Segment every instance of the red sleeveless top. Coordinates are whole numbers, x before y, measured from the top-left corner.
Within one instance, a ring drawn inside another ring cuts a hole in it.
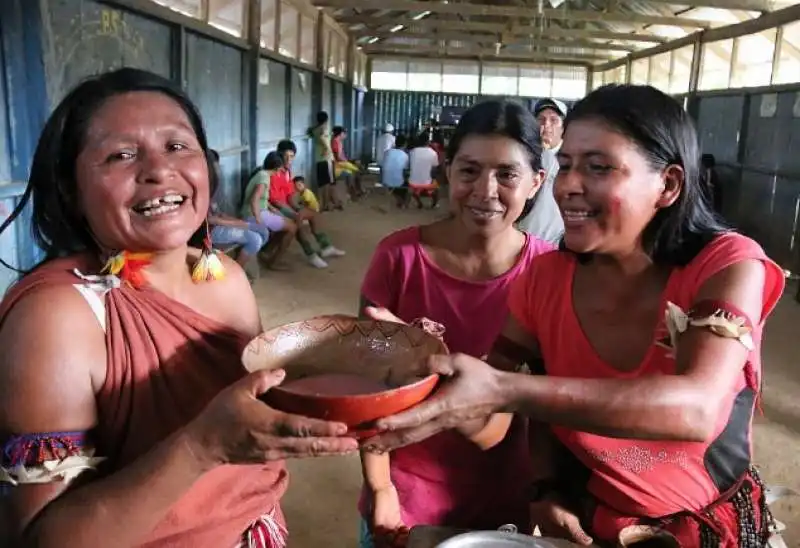
[[[671,302],[688,312],[698,291],[705,281],[727,267],[741,261],[755,259],[764,262],[766,273],[761,318],[752,318],[754,348],[736,386],[728,395],[714,434],[709,443],[616,439],[553,426],[555,436],[592,472],[586,489],[601,503],[626,516],[659,517],[685,510],[697,511],[712,503],[747,471],[751,458],[751,434],[754,405],[761,378],[761,345],[764,323],[780,297],[784,286],[783,271],[770,260],[756,242],[739,234],[729,233],[717,237],[687,266],[673,270],[662,296],[659,323],[649,350],[637,369],[626,372],[616,370],[597,356],[582,330],[574,311],[571,287],[576,265],[576,256],[567,252],[552,253],[538,258],[531,264],[528,274],[519,278],[510,296],[510,306],[513,316],[534,335],[539,342],[547,374],[564,377],[629,379],[643,376],[676,374],[676,365],[670,349],[658,343],[669,339],[664,317],[666,303]],[[755,374],[748,383],[745,368]]]
[[[125,286],[110,290],[105,296],[107,369],[105,382],[96,397],[99,423],[94,434],[98,456],[108,458],[101,471],[110,473],[125,466],[192,420],[217,393],[246,374],[239,357],[249,337],[230,329],[153,289],[134,289]],[[143,539],[142,546],[175,548],[232,547],[241,541],[242,534],[253,521],[275,508],[287,486],[288,478],[283,461],[266,465],[221,466],[204,475],[171,509],[159,525]],[[24,277],[12,287],[0,306],[0,325],[17,302],[45,287],[80,284],[84,281],[72,271],[77,268],[85,274],[97,272],[98,266],[84,257],[50,261]]]

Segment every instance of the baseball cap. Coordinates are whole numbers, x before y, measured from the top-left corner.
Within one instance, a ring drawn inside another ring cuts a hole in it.
[[[545,98],[536,102],[533,110],[534,116],[538,116],[541,111],[549,108],[555,110],[563,119],[567,114],[567,106],[562,101],[551,98]]]
[[[390,133],[394,131],[394,127],[392,124],[388,123],[384,126],[384,132],[386,133]]]

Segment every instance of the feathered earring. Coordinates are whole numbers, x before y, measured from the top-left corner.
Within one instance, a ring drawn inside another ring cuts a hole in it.
[[[195,264],[192,271],[192,280],[196,283],[207,281],[222,280],[225,276],[225,271],[224,266],[219,256],[219,252],[212,247],[211,233],[207,219],[205,222],[206,233],[204,239],[202,252],[200,257]]]
[[[112,256],[108,259],[101,273],[117,276],[123,282],[136,289],[143,287],[147,283],[144,272],[144,269],[151,264],[151,259],[152,255],[149,253],[132,253],[124,250]]]

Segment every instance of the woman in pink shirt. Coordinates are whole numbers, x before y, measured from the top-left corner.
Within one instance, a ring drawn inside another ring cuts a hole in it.
[[[492,100],[472,108],[463,117],[449,145],[447,160],[452,217],[429,225],[411,227],[392,234],[379,244],[362,285],[363,307],[383,307],[406,323],[424,317],[444,326],[444,339],[450,349],[477,357],[485,355],[500,332],[508,313],[507,301],[510,284],[536,257],[553,249],[550,245],[515,229],[513,225],[528,200],[533,198],[541,183],[541,152],[532,115],[517,104]],[[527,454],[526,427],[523,421],[513,421],[505,441],[487,452],[458,432],[446,432],[418,444],[384,455],[363,454],[365,481],[360,508],[363,518],[361,546],[368,547],[404,528],[420,524],[431,524],[470,528],[494,528],[513,521],[522,530],[530,530],[525,486]]]
[[[697,136],[690,117],[676,101],[650,86],[605,86],[588,95],[567,115],[555,195],[566,224],[562,250],[536,260],[510,291],[511,316],[488,359],[495,369],[469,356],[436,357],[428,366],[452,377],[427,403],[377,426],[398,430],[366,444],[372,450],[413,442],[456,424],[463,431],[482,428],[488,411],[515,411],[551,425],[545,438],[533,445],[537,473],[550,472],[549,477],[531,486],[532,517],[547,535],[565,537],[583,544],[625,545],[659,536],[667,545],[700,548],[762,548],[768,543],[770,518],[763,485],[752,465],[752,420],[761,385],[761,347],[764,324],[784,289],[784,275],[757,243],[720,223],[703,197]],[[527,364],[536,375],[500,372]],[[502,440],[502,429],[492,433]]]

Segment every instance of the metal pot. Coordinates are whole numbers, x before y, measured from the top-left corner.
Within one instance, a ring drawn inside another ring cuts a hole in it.
[[[509,525],[501,527],[498,531],[478,531],[461,534],[451,538],[437,545],[436,548],[558,548],[551,543],[538,537],[527,535],[518,534],[516,526]]]

